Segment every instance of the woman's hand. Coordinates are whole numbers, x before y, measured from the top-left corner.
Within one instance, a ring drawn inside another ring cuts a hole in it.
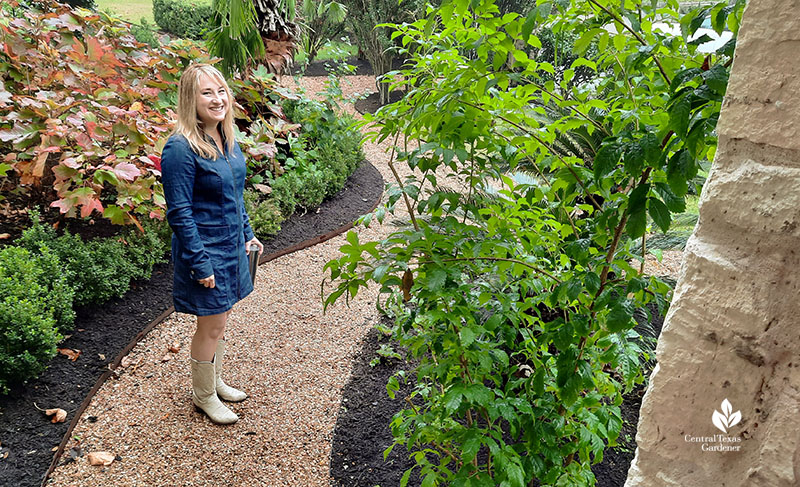
[[[251,245],[256,245],[258,248],[258,253],[259,255],[263,253],[264,247],[262,243],[255,237],[249,241],[245,243],[245,247],[246,253],[249,257]]]
[[[201,279],[198,280],[199,283],[204,286],[208,288],[215,288],[215,276],[212,274],[211,276]]]

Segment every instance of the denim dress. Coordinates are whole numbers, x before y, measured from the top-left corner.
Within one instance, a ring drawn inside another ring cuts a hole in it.
[[[167,220],[173,232],[172,251],[174,266],[173,300],[176,311],[201,316],[217,314],[230,310],[234,304],[248,295],[253,289],[244,243],[254,237],[244,205],[243,192],[246,173],[245,159],[237,142],[232,151],[221,152],[216,160],[207,159],[193,152],[187,140],[182,135],[171,135],[163,150],[161,163],[162,180],[167,207]],[[215,288],[207,288],[197,281],[215,275]]]

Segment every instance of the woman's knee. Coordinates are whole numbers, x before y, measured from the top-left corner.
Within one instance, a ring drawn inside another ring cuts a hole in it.
[[[197,333],[198,333],[208,338],[215,339],[221,338],[224,333],[227,320],[227,312],[215,315],[198,317],[197,322]]]

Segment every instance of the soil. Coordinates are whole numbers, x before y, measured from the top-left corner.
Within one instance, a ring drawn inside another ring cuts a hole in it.
[[[393,400],[387,395],[386,386],[389,378],[401,369],[407,371],[409,378],[414,376],[413,365],[403,360],[380,357],[376,352],[381,345],[391,340],[373,328],[367,336],[353,366],[353,374],[343,392],[342,406],[334,431],[330,470],[334,487],[352,487],[399,486],[401,477],[414,463],[403,445],[396,446],[384,461],[382,452],[394,442],[389,427],[393,416],[404,408],[403,398],[407,397],[413,389],[413,381],[403,384]],[[621,446],[605,449],[603,461],[591,467],[597,479],[596,487],[623,487],[636,448],[635,436],[644,388],[640,387],[624,397],[621,408],[623,427],[618,441]],[[664,319],[653,312],[653,318],[649,325],[652,329],[642,330],[642,334],[660,334]],[[420,481],[415,469],[408,484],[411,487],[419,487]],[[377,357],[381,359],[377,365],[371,366],[370,362]],[[637,321],[644,316],[637,313]]]
[[[172,306],[172,269],[169,263],[156,265],[151,279],[132,283],[131,290],[121,298],[112,300],[101,306],[88,306],[77,310],[75,329],[58,347],[80,350],[80,355],[74,362],[61,353],[52,359],[47,369],[39,378],[13,388],[9,395],[0,396],[0,485],[22,487],[39,486],[53,458],[53,451],[61,442],[77,410],[99,378],[120,353],[149,324]],[[294,215],[283,223],[282,229],[273,239],[263,239],[266,255],[340,228],[372,209],[382,192],[384,184],[381,174],[370,163],[364,163],[350,176],[343,191],[324,202],[319,210]],[[60,408],[68,412],[66,422],[53,424],[39,409]]]
[[[327,60],[315,60],[307,66],[304,72],[301,66],[295,66],[292,70],[293,75],[303,74],[303,76],[328,76],[328,68],[326,68],[326,64],[333,68],[334,62]],[[369,75],[373,75],[372,67],[366,59],[361,59],[353,57],[346,60],[347,63],[356,67],[355,71],[352,75],[362,76]],[[402,66],[403,60],[398,58],[393,61],[392,70],[399,70]]]
[[[369,113],[374,114],[381,106],[379,93],[375,92],[365,98],[358,100],[354,103],[354,108],[361,114]],[[390,103],[396,102],[402,99],[405,94],[405,92],[398,90],[390,92]]]

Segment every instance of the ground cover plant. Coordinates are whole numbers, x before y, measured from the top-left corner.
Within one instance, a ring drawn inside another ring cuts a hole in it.
[[[406,97],[366,118],[377,140],[393,140],[396,150],[390,168],[403,163],[420,175],[394,181],[387,206],[362,219],[383,221],[399,202],[409,213],[410,223],[381,242],[362,242],[351,232],[340,257],[326,264],[335,287],[327,289],[326,305],[352,295],[372,280],[385,292],[381,305],[396,317],[393,338],[419,360],[414,391],[404,399],[408,406],[391,421],[396,448],[408,448],[417,464],[405,473],[401,486],[415,470],[425,486],[468,486],[594,485],[591,465],[602,460],[604,448],[618,444],[622,395],[644,380],[641,340],[634,328],[634,313],[651,305],[664,314],[671,290],[666,281],[642,274],[643,255],[632,251],[647,233],[648,215],[659,231],[669,230],[673,214],[684,212],[686,195],[702,164],[713,158],[716,147],[715,127],[727,83],[743,3],[712,5],[679,15],[677,2],[540,2],[523,17],[515,13],[500,16],[493,0],[451,0],[428,12],[427,18],[397,27],[393,35],[407,51],[407,67],[393,87],[407,90]],[[543,49],[537,32],[569,33],[573,38],[571,65],[561,67],[527,54],[522,46]],[[734,38],[714,53],[701,53],[697,48],[709,38],[693,36],[706,18],[718,34],[729,28]],[[560,143],[581,134],[598,137],[599,146],[592,152],[563,151]],[[579,67],[588,67],[595,75],[580,82],[572,82]],[[526,179],[509,177],[509,170],[524,167],[532,176]],[[404,379],[400,373],[386,387],[392,396]],[[453,178],[465,184],[462,191],[453,191],[447,184]],[[658,26],[660,22],[681,27],[678,35]],[[487,188],[494,186],[497,197],[486,197]]]

